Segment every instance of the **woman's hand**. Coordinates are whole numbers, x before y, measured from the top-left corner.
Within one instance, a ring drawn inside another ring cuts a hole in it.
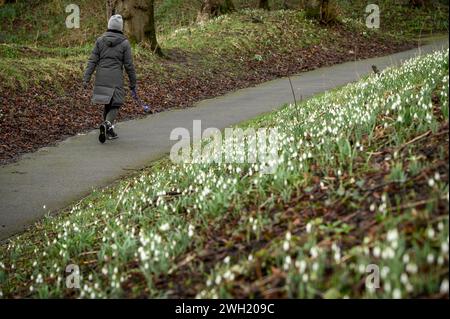
[[[138,97],[137,93],[136,88],[132,88],[131,90],[131,94],[134,99],[137,100],[138,98]]]

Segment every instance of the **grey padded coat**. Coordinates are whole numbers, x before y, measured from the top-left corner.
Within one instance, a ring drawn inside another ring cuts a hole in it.
[[[84,83],[89,83],[93,72],[96,71],[94,91],[93,92],[92,102],[96,104],[101,104],[105,105],[110,103],[114,106],[120,106],[124,104],[125,97],[123,73],[124,67],[128,75],[131,89],[136,88],[136,74],[133,62],[130,43],[122,33],[109,31],[97,39],[95,46],[89,59],[87,67],[83,79]]]

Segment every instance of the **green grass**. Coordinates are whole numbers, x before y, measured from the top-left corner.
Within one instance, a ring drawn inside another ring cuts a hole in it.
[[[435,1],[435,7],[415,8],[399,1],[383,0],[377,0],[369,3],[379,5],[380,11],[380,32],[386,33],[391,36],[413,38],[438,33],[448,33],[449,28],[448,21],[448,1],[445,6],[442,1]],[[354,1],[340,1],[340,5],[345,18],[349,18],[361,24],[365,24],[365,15],[363,14],[368,3],[367,1],[359,0]]]
[[[296,106],[288,105],[279,111],[252,120],[241,127],[276,127],[285,138],[275,145],[281,161],[269,163],[275,168],[274,174],[262,174],[259,164],[175,164],[165,159],[109,188],[97,191],[62,214],[46,218],[27,231],[1,246],[0,283],[2,296],[57,297],[164,297],[189,293],[199,297],[320,297],[324,298],[365,297],[415,297],[448,295],[448,141],[441,143],[448,133],[440,127],[448,121],[448,50],[411,60],[399,68],[393,68],[337,90],[315,97]],[[65,289],[65,269],[68,264],[79,264],[82,277],[80,290]],[[365,289],[366,268],[371,263],[379,266],[381,273],[381,288],[376,290]]]

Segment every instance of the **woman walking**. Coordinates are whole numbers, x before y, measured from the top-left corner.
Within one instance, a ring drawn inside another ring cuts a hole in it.
[[[129,42],[123,33],[123,20],[121,15],[114,15],[109,19],[107,32],[97,39],[95,46],[89,59],[83,80],[84,88],[88,87],[92,74],[96,71],[94,88],[92,100],[93,104],[99,104],[104,105],[103,119],[104,121],[100,126],[99,142],[105,143],[106,139],[114,139],[119,138],[114,130],[114,122],[120,108],[124,103],[125,97],[123,70],[124,68],[128,75],[132,95],[136,97],[136,74],[132,57],[131,47]]]

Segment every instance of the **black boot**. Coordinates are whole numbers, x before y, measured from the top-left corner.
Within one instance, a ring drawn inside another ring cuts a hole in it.
[[[106,142],[106,137],[108,130],[111,125],[109,122],[106,121],[100,125],[100,131],[99,140],[102,144]]]
[[[114,125],[113,127],[112,125],[108,127],[107,132],[107,136],[108,140],[113,140],[118,138],[118,136],[115,132],[114,129]]]

